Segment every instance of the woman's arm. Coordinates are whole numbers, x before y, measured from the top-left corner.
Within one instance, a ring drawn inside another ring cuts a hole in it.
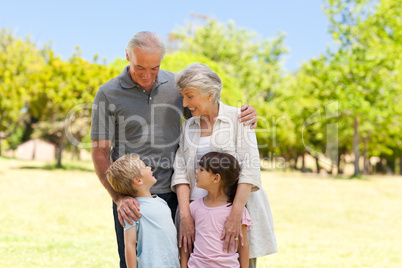
[[[179,214],[180,219],[179,242],[179,248],[184,247],[184,252],[191,252],[195,236],[194,226],[194,222],[190,212],[190,188],[188,184],[176,184],[176,190],[178,199],[180,215]]]
[[[249,266],[249,252],[247,238],[247,227],[246,225],[242,225],[242,233],[244,241],[245,241],[242,246],[241,244],[238,251],[239,255],[240,268],[248,268]]]
[[[244,238],[241,231],[241,219],[244,208],[247,202],[248,197],[251,191],[252,185],[250,184],[243,183],[239,184],[237,189],[235,198],[233,202],[231,214],[229,216],[225,224],[225,227],[220,238],[225,240],[224,245],[223,251],[230,253],[234,246],[234,252],[236,252],[239,247],[239,242],[244,245]]]
[[[239,242],[243,245],[244,239],[241,234],[241,216],[251,190],[255,191],[261,187],[260,162],[258,147],[255,131],[239,123],[237,123],[234,128],[235,134],[235,145],[236,157],[241,166],[241,172],[239,178],[239,184],[233,204],[232,211],[225,225],[225,229],[220,239],[225,239],[224,250],[228,252],[235,244],[235,248],[237,251]],[[233,240],[238,237],[241,240]]]
[[[136,238],[137,226],[135,226],[131,228],[124,232],[125,254],[127,268],[136,268],[137,261],[136,248]]]

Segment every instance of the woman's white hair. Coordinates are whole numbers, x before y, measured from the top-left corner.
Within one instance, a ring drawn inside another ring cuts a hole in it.
[[[220,99],[220,93],[222,89],[222,82],[218,75],[210,69],[207,65],[200,63],[195,63],[188,66],[176,75],[175,82],[175,87],[181,92],[186,90],[190,88],[198,90],[202,95],[207,95],[212,94],[214,102],[219,103]]]
[[[164,43],[161,37],[157,34],[152,32],[147,31],[143,31],[135,34],[128,43],[127,48],[126,46],[126,51],[129,57],[131,57],[134,49],[139,48],[144,51],[148,53],[160,53],[162,60],[165,55],[166,51],[166,49]]]

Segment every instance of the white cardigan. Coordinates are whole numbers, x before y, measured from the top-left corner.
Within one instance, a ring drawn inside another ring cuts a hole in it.
[[[249,233],[248,231],[249,257],[254,258],[272,254],[277,252],[277,246],[274,231],[272,215],[267,195],[261,186],[260,165],[260,161],[255,131],[238,122],[239,108],[227,106],[220,102],[218,116],[214,125],[211,137],[211,151],[215,151],[228,153],[236,157],[242,167],[239,179],[239,183],[247,183],[252,184],[252,192],[249,197],[246,206],[250,214],[253,224]],[[179,147],[176,153],[174,165],[174,172],[171,185],[172,190],[175,191],[175,185],[180,184],[189,184],[191,191],[195,185],[195,178],[194,161],[201,131],[199,117],[194,117],[187,120],[182,124]]]

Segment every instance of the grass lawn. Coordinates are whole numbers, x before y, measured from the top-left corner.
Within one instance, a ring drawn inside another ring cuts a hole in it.
[[[289,173],[264,172],[262,177],[264,186],[270,199],[279,249],[279,253],[259,259],[259,267],[402,267],[402,177],[371,177],[360,180],[336,179]],[[0,222],[0,267],[119,267],[111,211],[111,200],[91,169],[91,163],[87,162],[72,165],[66,170],[54,170],[48,167],[44,169],[36,163],[0,158],[0,201],[1,205]]]

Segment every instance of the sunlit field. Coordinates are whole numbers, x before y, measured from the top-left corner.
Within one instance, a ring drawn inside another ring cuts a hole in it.
[[[275,228],[280,253],[258,259],[259,267],[402,267],[402,177],[369,177],[357,180],[339,179],[294,173],[282,173],[263,172],[263,185],[268,194],[273,212]],[[23,162],[15,160],[0,158],[0,200],[1,204],[0,223],[0,267],[118,267],[118,259],[111,212],[111,200],[95,176],[90,161],[72,165],[66,170],[43,169],[43,163]]]

